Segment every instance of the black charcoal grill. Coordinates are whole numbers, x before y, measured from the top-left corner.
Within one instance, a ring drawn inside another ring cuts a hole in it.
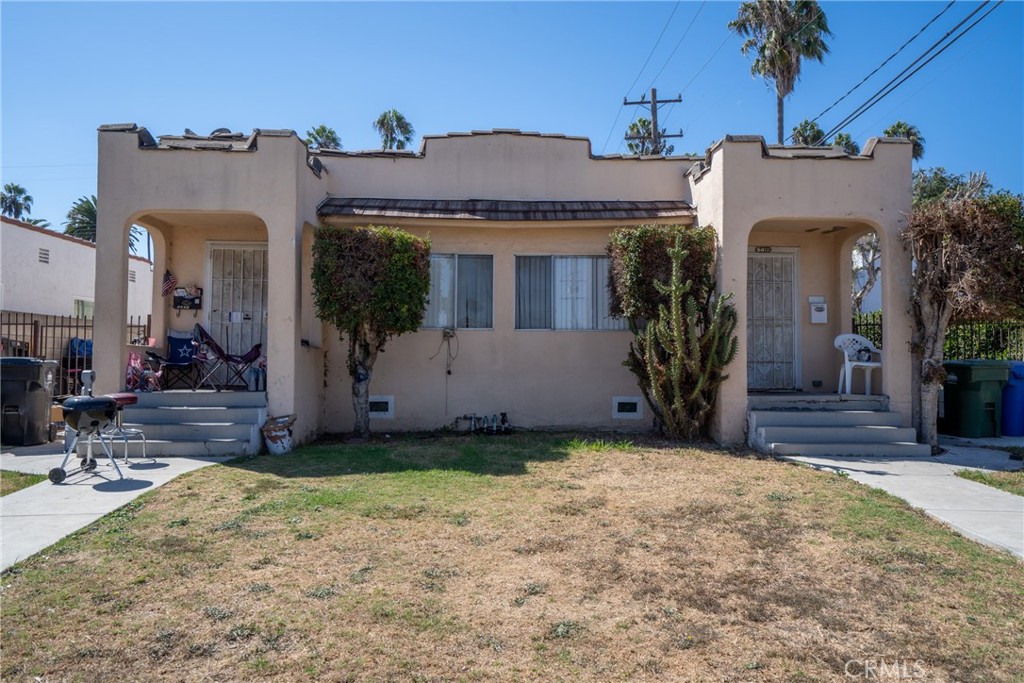
[[[56,484],[63,482],[68,474],[65,468],[80,440],[85,436],[87,447],[86,454],[81,456],[80,471],[87,472],[94,470],[97,464],[93,454],[93,441],[97,439],[121,479],[124,477],[113,456],[109,440],[104,438],[104,432],[116,419],[118,404],[114,398],[109,396],[78,396],[67,399],[62,406],[66,429],[75,432],[65,452],[61,466],[50,470],[48,476],[49,480]]]

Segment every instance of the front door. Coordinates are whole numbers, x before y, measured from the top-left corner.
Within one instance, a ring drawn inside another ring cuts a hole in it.
[[[209,274],[210,272],[207,324],[209,332],[228,353],[243,354],[250,350],[256,343],[262,343],[266,354],[267,334],[268,261],[266,244],[231,244],[223,243],[209,245]],[[226,377],[218,377],[219,382]]]
[[[778,248],[759,247],[757,252],[748,254],[747,312],[747,364],[748,388],[752,390],[790,390],[799,388],[798,342],[795,294],[798,281],[797,270],[797,253],[793,251],[780,252]]]

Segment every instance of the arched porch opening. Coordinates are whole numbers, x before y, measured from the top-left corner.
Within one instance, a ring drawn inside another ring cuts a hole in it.
[[[197,323],[202,324],[228,353],[244,353],[257,343],[262,343],[267,349],[269,276],[268,259],[268,230],[263,220],[254,214],[242,212],[147,210],[133,215],[133,222],[147,229],[152,236],[153,250],[151,336],[158,351],[166,351],[168,332],[188,333]]]
[[[746,319],[748,392],[762,394],[835,394],[839,391],[838,379],[842,356],[834,347],[835,336],[852,331],[852,308],[851,285],[853,278],[852,251],[858,239],[875,232],[875,226],[866,221],[847,218],[782,217],[763,220],[755,224],[749,235],[747,261],[747,314]],[[876,374],[872,387],[875,394],[884,386],[884,380]],[[863,392],[863,378],[859,372],[853,391]]]

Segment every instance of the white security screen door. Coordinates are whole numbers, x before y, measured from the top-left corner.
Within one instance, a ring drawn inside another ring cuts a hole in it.
[[[768,253],[752,253],[748,255],[747,314],[747,362],[748,388],[753,390],[792,389],[800,388],[797,361],[798,323],[794,300],[797,283],[797,254],[792,252],[780,252],[776,250]]]
[[[267,248],[266,244],[240,245],[211,244],[209,248],[210,275],[207,310],[208,331],[227,353],[242,354],[248,352],[256,343],[262,343],[266,354],[267,337],[268,263]],[[222,382],[225,377],[217,377]]]

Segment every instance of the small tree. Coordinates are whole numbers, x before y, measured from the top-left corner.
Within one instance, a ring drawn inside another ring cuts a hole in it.
[[[722,371],[735,357],[738,340],[734,333],[737,322],[735,309],[728,301],[731,295],[717,295],[713,274],[716,252],[716,236],[713,229],[682,226],[641,226],[615,230],[607,251],[611,257],[610,290],[612,315],[627,317],[634,338],[624,365],[637,376],[639,387],[655,418],[655,426],[668,437],[692,439],[707,433],[719,386],[728,377]]]
[[[666,135],[666,128],[661,128],[659,132],[659,143],[655,145],[651,120],[640,116],[636,121],[629,125],[626,133],[627,147],[630,153],[639,156],[655,155],[668,156],[674,152],[674,145],[667,145],[662,136]]]
[[[416,330],[420,325],[430,286],[430,241],[416,237],[396,228],[371,226],[362,227],[320,226],[314,239],[312,277],[317,316],[338,328],[343,342],[348,341],[347,369],[351,378],[356,435],[365,439],[369,434],[369,386],[377,356],[391,337]]]
[[[936,427],[938,391],[947,376],[943,367],[945,338],[950,322],[958,318],[991,316],[1024,309],[1024,243],[1016,230],[1024,230],[1024,199],[1004,192],[989,198],[983,194],[987,183],[983,176],[974,176],[958,189],[935,200],[920,202],[912,210],[902,237],[914,260],[911,301],[913,327],[911,349],[916,361],[914,368],[913,420],[921,441],[930,444],[934,453],[939,451]]]
[[[334,129],[323,124],[321,124],[305,132],[307,136],[306,145],[313,149],[329,149],[338,150],[342,149],[340,137]]]
[[[792,129],[791,138],[794,144],[809,146],[822,146],[825,144],[824,139],[824,132],[816,122],[805,119]]]
[[[861,150],[859,145],[852,137],[849,133],[843,132],[837,134],[833,141],[833,145],[840,147],[849,155],[859,155]]]

